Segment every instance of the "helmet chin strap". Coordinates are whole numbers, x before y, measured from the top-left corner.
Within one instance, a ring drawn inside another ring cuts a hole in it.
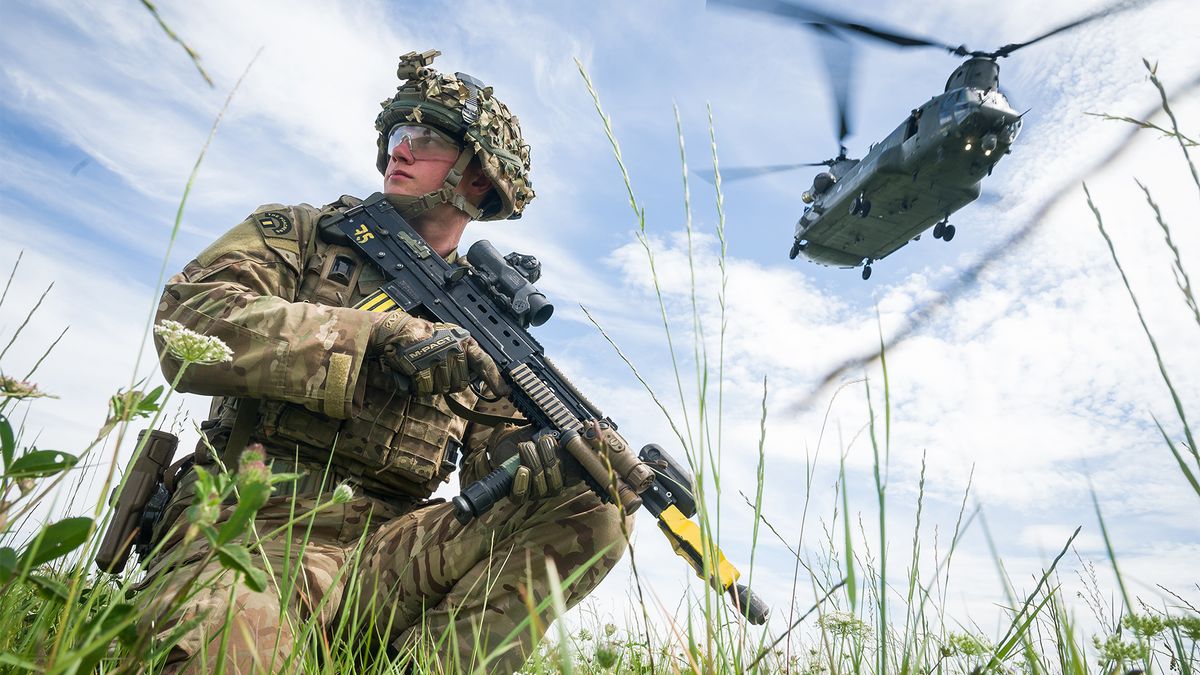
[[[405,220],[410,220],[427,212],[441,204],[448,203],[467,214],[470,219],[475,220],[481,216],[481,210],[467,200],[466,196],[456,190],[462,179],[466,169],[475,153],[469,148],[464,148],[447,174],[442,188],[416,197],[401,195],[388,195],[387,199]]]

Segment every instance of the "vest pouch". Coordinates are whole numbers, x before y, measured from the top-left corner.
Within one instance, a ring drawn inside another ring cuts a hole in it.
[[[364,266],[359,257],[352,249],[341,246],[330,246],[311,256],[297,297],[318,304],[342,307],[350,305],[354,293],[357,288],[360,274]]]
[[[264,424],[264,430],[269,440],[274,442],[278,439],[295,442],[324,456],[313,455],[313,452],[305,452],[305,447],[300,448],[300,454],[323,462],[338,436],[342,421],[313,413],[300,405],[278,402],[267,402]]]
[[[393,446],[390,464],[393,469],[420,483],[426,483],[440,477],[448,440],[451,436],[448,422],[453,419],[443,401],[439,397],[410,397],[409,408],[399,435],[401,440]]]

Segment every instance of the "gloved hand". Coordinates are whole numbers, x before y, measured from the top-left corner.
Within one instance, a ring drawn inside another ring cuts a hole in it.
[[[369,351],[379,356],[384,366],[410,379],[410,393],[421,395],[454,393],[467,388],[475,374],[479,375],[494,393],[507,394],[509,389],[502,379],[497,366],[465,329],[453,324],[430,322],[398,310],[383,314],[373,327]]]
[[[556,434],[544,434],[532,441],[536,431],[532,426],[496,430],[488,447],[488,456],[493,467],[498,467],[514,455],[520,455],[520,465],[515,474],[509,499],[518,504],[533,500],[558,496],[563,492],[564,486],[573,485],[581,480],[580,472],[571,468],[574,461],[571,457],[564,460],[558,447],[558,440]]]
[[[558,496],[562,493],[564,485],[560,455],[556,436],[547,434],[540,437],[535,441],[526,441],[519,443],[517,447],[521,460],[521,465],[515,473],[510,497],[514,503],[523,503],[531,499],[541,499]]]

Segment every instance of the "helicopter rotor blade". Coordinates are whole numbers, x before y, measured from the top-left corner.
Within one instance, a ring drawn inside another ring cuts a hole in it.
[[[1006,57],[1018,49],[1031,45],[1058,34],[1065,32],[1110,15],[1134,9],[1147,4],[1154,0],[1123,0],[1107,7],[1060,26],[1039,36],[1025,42],[1006,45],[991,53],[979,54],[991,58]]]
[[[720,171],[722,182],[737,181],[769,174],[790,171],[806,167],[829,166],[830,160],[821,162],[789,164],[783,165],[774,165],[724,168]],[[714,170],[697,170],[693,172],[705,181],[715,185],[716,181]]]
[[[936,47],[958,55],[968,55],[967,47],[949,45],[932,39],[900,33],[852,21],[816,10],[798,2],[783,0],[707,0],[709,3],[775,15],[806,24],[820,24],[856,33],[901,47]]]
[[[839,153],[844,154],[845,140],[850,133],[851,100],[850,96],[855,80],[854,72],[857,50],[837,31],[824,24],[809,24],[809,28],[817,33],[820,52],[825,65],[829,86],[833,96]]]

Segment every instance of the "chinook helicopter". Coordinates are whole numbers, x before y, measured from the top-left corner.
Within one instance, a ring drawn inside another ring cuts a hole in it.
[[[839,122],[838,157],[820,162],[725,169],[722,178],[734,180],[805,167],[825,166],[801,197],[807,208],[797,223],[789,256],[792,260],[802,253],[812,262],[849,269],[863,265],[862,279],[870,279],[872,264],[918,238],[932,225],[934,238],[949,242],[957,231],[949,216],[980,196],[982,181],[1009,150],[1020,132],[1024,113],[1016,112],[999,89],[999,59],[1039,41],[1108,15],[1144,4],[1151,0],[1128,0],[1093,13],[1021,43],[1009,44],[990,52],[971,50],[846,20],[796,3],[779,0],[708,0],[712,4],[764,13],[801,23],[829,38],[840,39],[842,33],[857,34],[901,47],[937,47],[966,59],[949,76],[943,92],[915,109],[885,140],[872,144],[863,159],[848,158],[843,143],[848,134],[849,56],[825,53]]]

